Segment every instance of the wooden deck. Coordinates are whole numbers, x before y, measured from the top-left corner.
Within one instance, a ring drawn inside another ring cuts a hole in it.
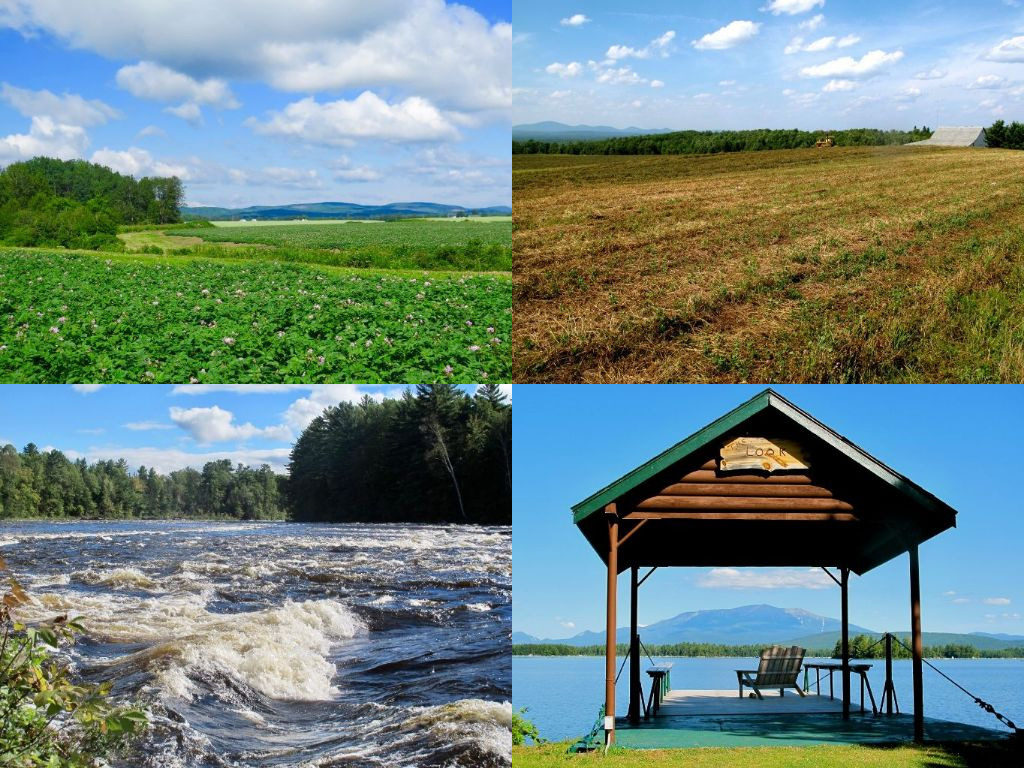
[[[766,691],[764,700],[740,698],[736,690],[672,690],[666,696],[657,716],[632,727],[625,718],[616,718],[616,743],[619,747],[641,749],[691,747],[723,747],[779,745],[790,746],[825,744],[883,744],[913,741],[913,717],[908,714],[893,715],[861,713],[856,698],[849,721],[842,720],[842,701],[811,693],[802,698],[792,690],[782,697]],[[1006,738],[1007,732],[925,717],[925,739],[931,741],[983,741]]]

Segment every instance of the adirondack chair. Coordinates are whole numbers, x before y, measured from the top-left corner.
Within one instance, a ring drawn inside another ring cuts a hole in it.
[[[779,688],[780,697],[784,695],[784,688],[794,688],[802,696],[806,696],[798,683],[797,679],[806,649],[795,646],[788,648],[776,645],[763,650],[760,656],[759,668],[755,670],[736,670],[739,688],[739,697],[743,697],[744,687],[750,687],[759,699],[763,699],[760,688]]]

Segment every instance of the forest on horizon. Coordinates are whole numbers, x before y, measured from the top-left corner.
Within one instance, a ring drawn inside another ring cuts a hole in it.
[[[189,467],[164,474],[144,465],[133,471],[126,459],[73,460],[57,449],[42,451],[31,442],[20,452],[11,444],[0,447],[0,519],[217,519],[343,522],[437,522],[507,524],[511,522],[511,404],[496,385],[483,385],[472,397],[451,384],[423,385],[399,398],[377,402],[367,398],[357,404],[343,403],[328,409],[308,426],[293,447],[288,475],[276,475],[269,466],[251,467],[223,460],[207,462],[201,470]]]

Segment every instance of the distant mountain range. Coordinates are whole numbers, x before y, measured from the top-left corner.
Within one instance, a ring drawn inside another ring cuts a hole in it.
[[[822,616],[800,609],[786,609],[764,604],[734,608],[686,612],[641,628],[639,634],[646,645],[685,642],[701,642],[730,645],[763,644],[793,644],[812,649],[832,648],[840,636],[841,624],[839,619]],[[997,650],[1024,644],[1024,637],[1011,635],[940,633],[924,632],[924,645],[938,645],[951,643],[968,644],[982,650]],[[551,643],[579,646],[599,645],[604,643],[604,632],[585,631],[563,639],[540,639],[522,632],[513,632],[511,637],[513,644]],[[882,634],[851,623],[849,635],[866,634],[880,636]],[[620,627],[616,633],[617,642],[628,643],[629,627]],[[900,637],[909,636],[908,632],[895,632]]]
[[[229,208],[205,206],[183,206],[182,215],[220,220],[258,219],[262,220],[306,218],[355,219],[375,219],[395,217],[430,217],[472,212],[476,215],[511,215],[512,209],[508,206],[495,206],[479,208],[472,208],[424,202],[393,203],[384,205],[363,205],[341,202],[321,202],[272,206],[252,206],[244,208]]]
[[[522,141],[532,139],[551,141],[567,141],[592,140],[617,137],[671,133],[672,129],[645,129],[634,127],[621,129],[608,126],[571,125],[549,121],[536,123],[512,126],[512,137],[514,141]]]

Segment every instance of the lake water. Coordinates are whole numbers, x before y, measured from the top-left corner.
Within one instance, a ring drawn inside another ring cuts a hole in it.
[[[529,707],[528,718],[537,725],[542,736],[553,741],[576,738],[588,733],[595,721],[604,696],[604,657],[514,657],[512,665],[513,707]],[[1024,659],[932,659],[932,663],[966,688],[988,702],[1019,726],[1024,725]],[[983,711],[968,697],[925,665],[923,676],[925,716],[972,724],[1003,731],[1007,730],[993,716]],[[676,689],[734,689],[736,669],[757,669],[757,659],[727,658],[655,658],[672,664],[672,687]],[[910,660],[896,660],[893,664],[894,685],[901,712],[912,712],[912,673]],[[876,701],[880,701],[884,677],[884,660],[874,660],[868,675]],[[623,671],[616,688],[617,715],[625,715],[628,696],[628,669]],[[859,706],[859,679],[853,675],[851,682],[852,701]],[[642,670],[645,697],[649,688],[649,679]],[[835,675],[836,690],[841,692],[841,676]],[[650,665],[645,659],[640,669],[644,670]],[[865,705],[870,706],[866,692]]]
[[[145,702],[153,724],[138,751],[118,765],[148,768],[223,768],[229,766],[506,766],[510,765],[511,669],[509,638],[511,619],[511,529],[452,526],[140,522],[33,523],[0,523],[0,551],[33,600],[19,615],[33,622],[63,613],[83,616],[89,634],[70,650],[70,659],[87,680],[118,679],[115,694]]]

